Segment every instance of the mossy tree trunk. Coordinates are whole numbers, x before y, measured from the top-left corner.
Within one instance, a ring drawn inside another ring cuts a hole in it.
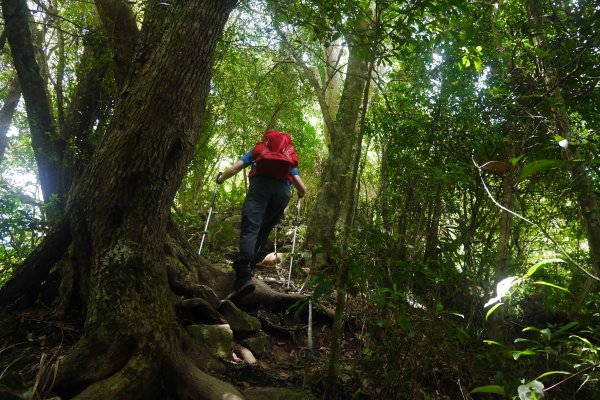
[[[167,228],[172,202],[196,143],[208,91],[214,50],[234,1],[172,2],[168,8],[159,2],[152,2],[145,12],[145,18],[135,56],[114,115],[114,122],[81,178],[74,183],[67,205],[75,255],[81,278],[81,292],[86,312],[84,335],[66,358],[60,371],[58,385],[64,389],[84,387],[78,398],[151,398],[160,388],[166,376],[174,392],[181,397],[213,398],[208,387],[203,387],[200,372],[184,354],[185,336],[175,318],[166,268],[167,260],[163,249],[168,239]],[[95,371],[79,372],[95,352],[100,359]],[[225,391],[235,398],[239,393],[221,384],[217,398]]]
[[[207,363],[201,350],[193,345],[176,318],[172,292],[199,294],[202,290],[197,282],[223,287],[224,279],[213,270],[199,271],[196,267],[205,265],[187,249],[176,245],[184,241],[170,222],[170,211],[176,191],[185,173],[197,142],[209,87],[214,50],[235,1],[198,1],[149,2],[144,14],[145,18],[109,129],[81,175],[75,178],[68,196],[63,219],[0,292],[0,302],[6,304],[17,299],[43,281],[50,268],[58,263],[69,244],[73,250],[73,263],[79,283],[77,292],[83,302],[84,324],[82,336],[59,365],[55,391],[65,398],[90,399],[146,399],[166,397],[204,399],[241,398],[241,394],[230,385],[209,376],[199,368]],[[30,68],[36,60],[30,59],[23,68]],[[257,290],[257,295],[265,297],[265,291]]]

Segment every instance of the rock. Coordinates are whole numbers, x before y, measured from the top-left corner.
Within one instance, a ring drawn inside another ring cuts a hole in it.
[[[234,333],[251,333],[261,331],[261,324],[258,319],[249,315],[238,308],[230,301],[224,301],[219,310],[219,311],[227,321]]]
[[[257,356],[261,356],[265,353],[268,344],[268,340],[266,336],[261,335],[259,336],[255,336],[246,338],[241,341],[242,345],[248,348],[251,352]]]
[[[242,391],[248,400],[316,400],[317,398],[309,392],[300,391],[286,388],[264,387],[252,387]]]
[[[275,257],[275,253],[273,252],[266,255],[263,260],[258,263],[257,262],[257,266],[268,267],[275,267],[277,261],[277,265],[281,266],[282,265],[287,262],[288,258],[289,260],[289,256],[287,253],[283,253],[278,251],[277,256],[278,257]]]
[[[231,345],[233,338],[233,332],[228,324],[223,324],[221,325],[191,325],[186,328],[189,334],[210,352],[214,356],[225,359],[231,359],[232,353],[232,349]]]

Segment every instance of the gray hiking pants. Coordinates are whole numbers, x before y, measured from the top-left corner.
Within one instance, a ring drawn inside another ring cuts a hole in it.
[[[252,276],[255,263],[261,260],[256,259],[261,256],[270,232],[275,225],[279,222],[287,205],[291,198],[291,190],[287,182],[260,176],[254,176],[250,181],[250,186],[243,206],[241,230],[239,245],[239,252],[233,265],[237,276],[248,274]]]

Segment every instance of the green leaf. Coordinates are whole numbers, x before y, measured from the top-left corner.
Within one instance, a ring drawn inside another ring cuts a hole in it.
[[[501,303],[499,303],[495,305],[491,308],[490,309],[487,313],[485,319],[487,320],[492,313],[500,306],[505,303],[499,302]]]
[[[489,385],[487,386],[481,386],[473,389],[470,393],[489,393],[498,394],[506,397],[506,393],[503,387],[494,385]]]
[[[572,295],[572,294],[569,290],[565,288],[548,282],[542,281],[535,281],[537,282],[532,282],[535,284],[549,286],[566,292]]]
[[[538,160],[525,165],[522,170],[520,176],[521,180],[529,177],[539,172],[547,171],[548,170],[554,168],[562,167],[566,165],[566,162],[562,160]]]
[[[523,158],[524,155],[520,155],[515,157],[514,157],[509,160],[512,165],[515,166],[517,165],[519,161]]]
[[[524,276],[524,278],[528,278],[534,274],[541,266],[551,263],[565,263],[565,261],[561,259],[557,258],[553,259],[548,259],[540,261],[530,268]]]
[[[477,71],[477,72],[481,74],[483,71],[483,63],[482,59],[478,58],[479,57],[474,57],[473,59],[474,65]]]
[[[501,343],[496,341],[490,340],[483,340],[483,342],[489,345],[496,345],[502,347],[506,347]]]
[[[549,371],[537,377],[535,380],[539,380],[544,377],[556,374],[571,375],[571,373],[566,371]]]
[[[576,338],[580,340],[589,346],[592,347],[592,345],[590,341],[585,338],[582,337],[577,335],[571,335],[568,337],[572,338]]]
[[[519,351],[513,351],[512,354],[514,360],[518,360],[521,356],[526,355],[535,355],[536,353],[535,351],[530,349],[525,349],[527,350]]]
[[[554,332],[553,336],[555,336],[555,337],[560,335],[579,325],[577,322],[569,322],[561,327],[561,328]]]

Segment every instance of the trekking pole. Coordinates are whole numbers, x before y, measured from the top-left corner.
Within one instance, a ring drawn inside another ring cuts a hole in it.
[[[312,298],[309,298],[308,322],[308,326],[307,339],[308,337],[307,346],[308,349],[311,353],[313,350],[313,341],[312,322],[313,318],[312,313]]]
[[[274,245],[275,263],[275,268],[277,269],[278,260],[277,257],[277,233],[279,225],[278,223],[276,226],[275,224],[275,230],[274,234],[275,236],[274,241]]]
[[[301,208],[301,197],[299,197],[297,203],[297,212],[294,225],[294,231],[292,247],[291,255],[290,259],[290,263],[288,279],[286,288],[287,287],[289,290],[290,286],[292,268],[294,256],[295,246],[299,221],[299,217]]]
[[[200,256],[202,249],[203,245],[207,231],[212,213],[217,193],[218,186],[218,182],[216,182],[211,204],[208,215],[202,235],[201,243],[199,249],[198,253]],[[222,174],[222,172],[219,172],[216,179],[218,180]]]

